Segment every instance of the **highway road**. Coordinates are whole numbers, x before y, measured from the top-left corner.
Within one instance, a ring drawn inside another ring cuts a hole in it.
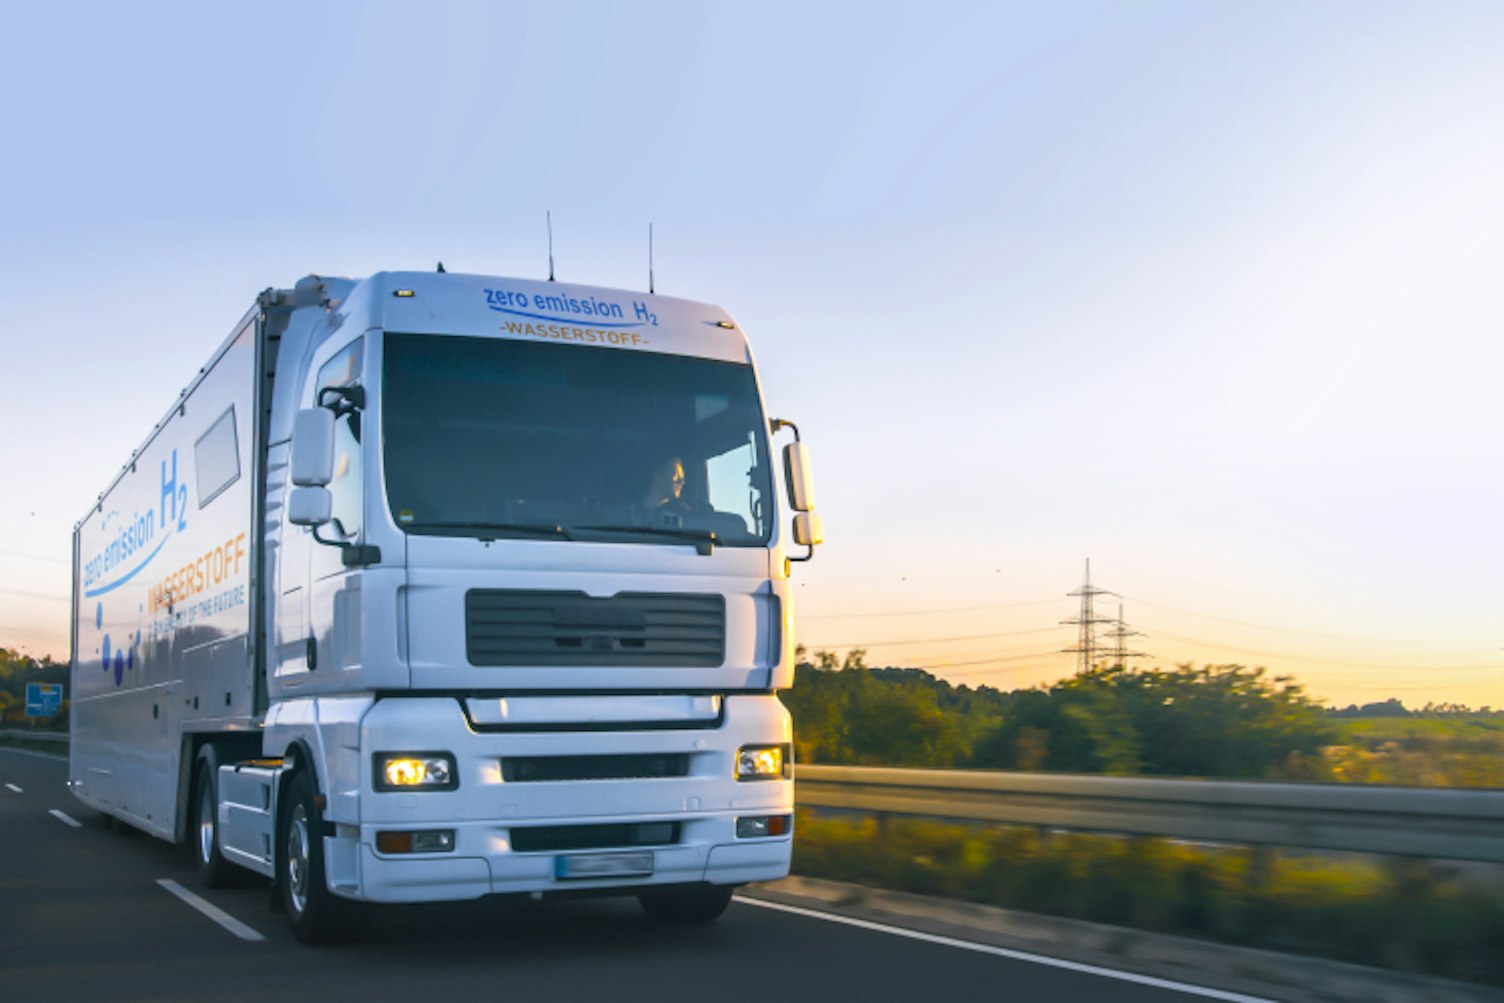
[[[294,940],[282,916],[270,910],[267,886],[254,879],[241,888],[211,891],[198,886],[187,851],[137,832],[118,833],[67,793],[65,760],[0,748],[0,998],[10,1003],[58,1000],[154,1001],[344,999],[367,1001],[485,999],[654,1001],[676,1000],[893,1001],[956,999],[1138,1003],[1200,1000],[1253,1001],[1251,997],[1094,970],[1072,969],[983,946],[896,931],[739,898],[719,922],[704,927],[664,927],[646,919],[631,899],[584,901],[503,901],[381,909],[361,917],[362,930],[354,940],[327,948],[305,948]]]

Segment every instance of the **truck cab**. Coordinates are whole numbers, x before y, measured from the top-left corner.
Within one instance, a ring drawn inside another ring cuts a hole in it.
[[[200,743],[198,757],[211,776],[193,814],[201,870],[212,879],[233,863],[274,877],[297,935],[315,941],[337,930],[353,902],[439,901],[503,893],[636,892],[651,915],[674,920],[713,919],[737,885],[788,873],[793,816],[791,721],[775,693],[794,681],[790,571],[820,540],[802,444],[789,442],[782,465],[772,462],[773,438],[789,424],[767,418],[749,346],[735,320],[717,307],[664,297],[573,285],[437,273],[381,273],[364,280],[307,279],[291,292],[262,297],[269,379],[261,394],[265,468],[256,516],[259,623],[254,628],[258,757]],[[781,520],[780,479],[796,519]]]

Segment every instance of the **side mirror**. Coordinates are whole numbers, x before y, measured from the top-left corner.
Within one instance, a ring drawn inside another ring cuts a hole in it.
[[[801,441],[796,441],[785,446],[783,454],[787,489],[791,507],[797,512],[806,513],[811,511],[815,508],[811,467],[807,450]]]
[[[824,542],[823,521],[813,510],[815,506],[810,459],[795,423],[774,417],[770,422],[770,432],[775,435],[783,428],[793,429],[795,441],[785,446],[783,454],[786,485],[790,506],[795,512],[792,529],[795,544],[807,548],[806,554],[798,557],[787,557],[786,561],[808,561],[813,557],[814,547]]]
[[[299,486],[293,488],[289,495],[288,508],[288,519],[293,525],[321,527],[332,519],[332,496],[328,489],[322,486]]]
[[[823,527],[823,521],[819,513],[809,512],[797,512],[794,518],[793,525],[793,534],[794,542],[798,545],[812,548],[824,542]]]
[[[292,437],[292,479],[294,484],[301,487],[324,487],[333,479],[335,442],[335,414],[326,408],[301,409],[295,416]]]

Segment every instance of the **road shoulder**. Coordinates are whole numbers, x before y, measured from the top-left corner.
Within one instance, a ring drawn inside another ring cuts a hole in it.
[[[1071,961],[1293,1003],[1499,1003],[1500,989],[1336,962],[1227,945],[831,881],[793,876],[783,880],[744,888],[739,893],[748,897]]]

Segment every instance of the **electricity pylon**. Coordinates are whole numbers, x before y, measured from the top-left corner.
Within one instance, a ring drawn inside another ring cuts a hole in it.
[[[1110,664],[1119,668],[1126,668],[1126,659],[1149,657],[1148,653],[1140,652],[1134,652],[1126,650],[1126,642],[1128,637],[1141,637],[1145,636],[1140,632],[1129,630],[1123,617],[1123,607],[1120,602],[1118,613],[1114,628],[1106,632],[1108,637],[1113,641],[1113,655]]]
[[[1097,651],[1099,647],[1096,634],[1097,625],[1115,622],[1109,617],[1098,617],[1094,610],[1094,597],[1101,595],[1110,595],[1116,597],[1116,593],[1092,587],[1090,581],[1090,563],[1088,558],[1085,564],[1085,576],[1083,586],[1078,590],[1067,594],[1071,597],[1080,597],[1081,605],[1078,618],[1062,621],[1062,625],[1079,625],[1079,636],[1077,646],[1061,650],[1065,653],[1078,654],[1078,673],[1088,672],[1094,667]]]

